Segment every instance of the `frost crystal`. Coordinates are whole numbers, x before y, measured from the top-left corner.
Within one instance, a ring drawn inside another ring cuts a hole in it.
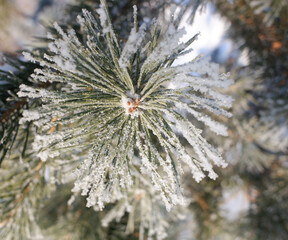
[[[180,37],[185,33],[184,29],[177,30],[172,20],[165,30],[159,28],[156,21],[148,27],[143,25],[138,30],[136,18],[136,11],[134,7],[134,26],[126,43],[121,45],[113,30],[105,0],[97,12],[100,16],[100,21],[96,21],[92,14],[85,10],[78,19],[85,42],[81,42],[73,30],[65,32],[56,23],[57,36],[50,35],[51,42],[47,53],[42,56],[37,53],[25,54],[27,59],[39,63],[42,67],[31,75],[34,81],[56,83],[47,89],[21,85],[18,95],[22,97],[37,98],[42,100],[42,107],[29,111],[25,111],[21,123],[33,120],[40,130],[33,147],[44,162],[50,158],[70,156],[65,152],[81,152],[83,160],[76,171],[77,178],[73,191],[87,196],[87,206],[102,210],[106,203],[128,198],[128,191],[137,184],[139,189],[149,187],[151,191],[156,191],[169,211],[173,205],[185,203],[180,184],[183,164],[189,167],[194,178],[198,182],[207,175],[214,180],[218,176],[213,169],[213,165],[225,167],[225,163],[218,151],[202,137],[202,130],[195,126],[196,121],[209,128],[217,134],[227,136],[226,127],[214,120],[216,115],[231,116],[225,109],[231,106],[232,100],[215,89],[228,87],[232,82],[219,75],[217,65],[204,58],[200,58],[180,66],[173,66],[173,61],[195,40],[197,36],[182,44],[178,44]],[[191,156],[191,148],[195,154]],[[123,209],[129,207],[122,205]],[[106,222],[110,221],[108,216]]]

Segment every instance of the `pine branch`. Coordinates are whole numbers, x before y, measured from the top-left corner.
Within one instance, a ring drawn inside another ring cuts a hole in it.
[[[7,65],[9,70],[0,70],[0,79],[1,83],[0,96],[1,105],[0,114],[0,123],[1,121],[0,130],[0,165],[8,152],[12,148],[18,132],[19,126],[19,121],[22,116],[23,109],[28,109],[28,105],[26,99],[20,98],[16,94],[19,90],[19,84],[25,84],[32,85],[28,80],[30,75],[33,71],[35,69],[36,65],[32,63],[25,62],[13,57],[6,56],[4,59],[5,64]],[[26,135],[23,135],[23,141],[25,142],[28,134],[28,130],[26,130]],[[23,145],[22,158],[25,151],[25,144]]]
[[[6,159],[0,171],[1,178],[0,195],[1,200],[0,205],[1,212],[0,221],[0,236],[4,239],[18,239],[18,237],[24,237],[27,239],[35,238],[40,239],[41,235],[40,230],[36,221],[35,213],[40,199],[45,191],[45,185],[42,178],[43,174],[42,172],[45,165],[46,164],[34,156],[30,153],[23,157],[22,156],[22,150],[18,151],[16,150],[18,146],[14,146],[11,150],[10,159]],[[19,129],[15,142],[18,143],[21,136],[26,129]]]
[[[63,184],[75,180],[70,174],[80,162],[70,159],[68,164],[64,161],[59,159],[52,161],[42,162],[31,148],[34,137],[35,127],[28,123],[28,126],[21,126],[16,136],[14,146],[10,150],[10,154],[5,156],[5,160],[0,171],[0,179],[1,183],[0,190],[0,238],[10,240],[15,239],[42,239],[43,235],[38,223],[39,209],[43,204],[43,200],[49,196],[50,192],[55,191],[57,185]],[[23,145],[27,148],[24,155]],[[23,144],[23,134],[26,139]]]
[[[201,136],[201,130],[196,128],[186,116],[184,112],[203,122],[219,134],[226,135],[226,128],[200,112],[202,107],[216,115],[232,116],[224,108],[230,107],[232,99],[217,92],[214,88],[224,88],[233,83],[218,76],[218,66],[205,59],[199,59],[180,66],[171,65],[176,58],[193,42],[194,38],[185,43],[178,44],[179,39],[184,33],[184,29],[176,29],[172,20],[166,29],[160,29],[156,22],[151,23],[150,29],[158,29],[150,34],[145,24],[136,29],[137,21],[135,13],[135,25],[125,45],[121,46],[113,29],[106,2],[101,0],[101,6],[97,11],[100,17],[95,19],[89,11],[83,10],[83,17],[77,18],[86,40],[82,43],[71,28],[66,34],[57,24],[53,24],[58,33],[58,37],[49,36],[52,41],[49,45],[49,51],[42,56],[35,54],[25,54],[26,58],[41,65],[43,69],[37,69],[31,76],[34,81],[60,83],[60,89],[43,89],[21,85],[19,96],[42,100],[43,106],[37,109],[24,112],[22,122],[31,120],[42,129],[35,138],[34,149],[43,161],[81,150],[85,159],[77,171],[78,179],[75,183],[74,191],[81,191],[83,195],[87,195],[87,206],[103,209],[105,204],[123,198],[136,180],[135,173],[131,170],[133,166],[153,183],[153,188],[158,191],[167,209],[184,201],[182,196],[180,183],[181,161],[190,166],[195,181],[200,181],[205,175],[203,171],[207,171],[209,176],[214,179],[217,175],[212,168],[213,163],[219,166],[227,166],[218,151]],[[181,133],[187,144],[194,149],[199,159],[192,158],[188,153],[186,148],[175,133],[176,131]],[[62,125],[61,130],[49,133],[49,129]],[[89,150],[85,155],[81,149]],[[176,89],[171,88],[173,83]]]

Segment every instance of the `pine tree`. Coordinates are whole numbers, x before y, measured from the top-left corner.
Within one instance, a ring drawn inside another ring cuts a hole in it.
[[[186,30],[180,26],[186,16],[191,24],[197,9],[205,7],[209,1],[149,1],[79,0],[68,6],[65,13],[56,17],[57,22],[47,25],[47,37],[37,38],[40,43],[26,50],[17,57],[5,55],[4,60],[11,71],[1,70],[0,151],[0,239],[7,239],[142,239],[244,239],[286,239],[287,233],[286,201],[287,197],[287,85],[287,35],[287,24],[284,20],[287,7],[282,1],[268,1],[264,4],[258,1],[246,2],[210,1],[231,23],[230,37],[244,49],[249,49],[250,67],[232,69],[231,78],[236,79],[235,85],[228,74],[219,74],[219,66],[207,57],[199,56],[182,65],[175,64],[176,59],[189,53],[195,40],[202,41],[198,33],[186,42],[180,41]],[[226,216],[227,193],[233,189],[248,195],[249,209],[234,220]]]

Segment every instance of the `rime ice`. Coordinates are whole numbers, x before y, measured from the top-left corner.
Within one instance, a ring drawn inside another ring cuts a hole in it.
[[[121,210],[128,210],[130,205],[126,202],[131,196],[134,188],[149,195],[157,195],[168,211],[175,205],[182,205],[186,202],[181,185],[181,176],[187,168],[198,183],[207,175],[214,180],[217,176],[214,166],[226,167],[225,162],[215,147],[208,143],[202,135],[202,127],[207,127],[217,134],[227,136],[227,128],[215,120],[215,115],[232,116],[227,110],[232,105],[232,98],[217,91],[227,87],[233,82],[226,80],[226,76],[219,76],[217,64],[212,63],[206,58],[199,58],[179,66],[173,66],[173,61],[180,55],[185,53],[187,47],[195,40],[197,36],[184,43],[179,44],[179,39],[185,33],[185,29],[177,29],[172,20],[166,29],[161,29],[155,20],[148,28],[144,25],[137,27],[136,12],[134,7],[134,26],[125,44],[121,45],[112,27],[105,1],[102,0],[99,11],[101,27],[88,10],[83,10],[83,16],[77,18],[84,35],[82,40],[78,39],[74,31],[70,30],[66,33],[56,23],[54,26],[58,33],[58,37],[50,36],[49,52],[42,56],[36,53],[31,55],[25,54],[28,60],[39,63],[43,68],[34,71],[31,77],[36,82],[50,82],[61,83],[61,90],[47,89],[21,85],[18,96],[41,99],[43,104],[36,109],[25,111],[21,123],[33,120],[39,129],[39,134],[35,137],[34,150],[39,152],[38,156],[44,161],[49,161],[49,158],[66,158],[69,152],[85,150],[76,172],[77,179],[72,192],[83,194],[87,199],[87,206],[101,211],[107,203],[122,201]],[[57,124],[61,124],[61,129],[56,131]],[[186,144],[180,141],[180,137],[186,140]],[[162,32],[160,37],[155,33]],[[107,218],[105,224],[112,219]],[[111,214],[117,218],[121,216]]]

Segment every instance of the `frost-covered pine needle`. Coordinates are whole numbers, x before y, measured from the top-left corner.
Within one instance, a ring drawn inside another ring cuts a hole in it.
[[[195,40],[197,35],[185,43],[178,43],[186,30],[176,28],[172,20],[165,29],[161,29],[154,20],[150,26],[138,26],[135,17],[134,26],[126,44],[120,44],[112,26],[105,0],[103,0],[97,13],[101,16],[97,21],[89,11],[83,10],[83,15],[77,18],[82,30],[84,42],[77,38],[73,29],[65,33],[57,24],[53,24],[58,33],[56,37],[49,34],[51,40],[48,51],[43,56],[25,53],[27,59],[39,63],[43,68],[36,69],[32,77],[34,81],[57,83],[62,87],[45,89],[21,85],[18,95],[22,97],[41,99],[43,103],[40,108],[25,112],[21,122],[33,120],[40,130],[33,145],[42,161],[58,156],[65,157],[66,152],[82,152],[84,148],[90,150],[76,172],[78,178],[73,191],[81,191],[82,195],[87,195],[87,206],[92,206],[97,209],[103,209],[106,203],[121,199],[125,196],[140,174],[152,183],[153,191],[158,191],[168,210],[174,205],[183,203],[180,179],[183,164],[190,167],[193,178],[198,182],[207,175],[214,180],[217,176],[213,169],[213,165],[225,167],[226,163],[215,148],[206,141],[201,134],[201,130],[194,125],[195,121],[200,121],[217,134],[226,135],[226,127],[215,121],[207,114],[231,116],[225,109],[231,106],[232,99],[218,92],[215,88],[226,88],[231,82],[218,74],[218,66],[204,57],[179,66],[172,66],[173,61]],[[195,157],[191,156],[189,148],[194,149]],[[62,126],[56,131],[51,131],[58,126]]]

